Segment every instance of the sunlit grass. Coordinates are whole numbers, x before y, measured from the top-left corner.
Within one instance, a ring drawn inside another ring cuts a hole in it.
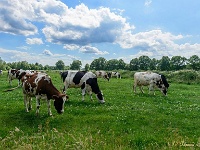
[[[106,104],[99,104],[94,94],[92,102],[87,94],[84,102],[81,101],[82,97],[79,89],[68,89],[69,100],[65,105],[65,112],[61,115],[57,114],[52,104],[52,108],[53,117],[49,117],[47,111],[47,106],[46,102],[41,102],[40,116],[35,116],[35,98],[32,103],[33,109],[30,113],[26,113],[24,108],[22,90],[18,89],[14,91],[5,93],[1,91],[10,87],[6,79],[6,74],[0,77],[0,149],[189,149],[195,149],[200,148],[200,98],[199,94],[200,86],[195,84],[191,85],[172,83],[171,82],[167,98],[161,95],[160,91],[156,91],[156,95],[149,95],[146,87],[145,94],[140,94],[139,89],[137,94],[133,93],[132,87],[133,83],[133,79],[120,79],[122,80],[112,79],[109,82],[100,78],[98,81],[100,88],[103,92]],[[59,90],[62,84],[58,73],[54,73],[50,72],[49,74],[52,78],[53,82]],[[13,81],[13,86],[17,85],[17,81]]]

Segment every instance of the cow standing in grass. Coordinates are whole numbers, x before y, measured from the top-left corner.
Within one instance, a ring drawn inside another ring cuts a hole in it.
[[[18,85],[20,85],[20,81],[22,77],[26,74],[32,74],[33,72],[34,71],[19,69],[10,69],[8,72],[8,77],[9,85],[12,86],[12,80],[17,79],[18,79]]]
[[[136,88],[138,85],[140,89],[143,94],[144,92],[142,88],[144,86],[149,86],[149,94],[151,90],[152,91],[153,91],[155,96],[155,87],[156,87],[165,95],[167,95],[167,92],[169,85],[164,75],[156,74],[158,73],[148,72],[136,72],[134,75],[134,92],[136,92]]]
[[[32,109],[31,103],[31,99],[32,97],[36,97],[36,112],[37,116],[39,113],[40,103],[40,99],[46,99],[48,106],[48,113],[51,117],[52,114],[51,109],[51,104],[50,99],[53,99],[54,101],[54,106],[57,111],[59,114],[64,112],[64,104],[66,100],[66,98],[68,98],[69,97],[64,94],[60,93],[52,83],[50,76],[44,73],[35,73],[31,75],[24,75],[22,78],[22,86],[24,97],[24,103],[26,111],[27,112]]]
[[[82,101],[84,101],[84,97],[87,91],[89,93],[91,101],[92,99],[92,93],[95,93],[97,98],[101,104],[105,102],[102,94],[100,90],[97,82],[97,78],[96,75],[91,72],[79,71],[65,71],[67,72],[62,72],[61,75],[62,81],[63,79],[64,87],[63,92],[67,92],[65,91],[69,88],[80,88],[81,86],[82,94]]]
[[[121,76],[119,72],[111,72],[111,77],[116,77],[117,79],[121,79]]]
[[[111,77],[111,73],[107,73],[106,71],[95,71],[96,76],[99,77],[106,79],[109,81],[110,77]]]

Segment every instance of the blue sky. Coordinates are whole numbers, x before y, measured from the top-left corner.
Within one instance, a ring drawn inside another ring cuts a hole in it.
[[[103,57],[107,60],[114,59],[123,59],[127,64],[132,59],[144,55],[154,58],[159,59],[163,56],[183,56],[187,58],[193,55],[200,55],[200,1],[198,0],[133,0],[68,0],[33,0],[29,1],[25,0],[0,0],[0,56],[5,62],[26,61],[30,63],[39,63],[43,65],[54,65],[59,60],[63,60],[66,65],[70,65],[73,60],[80,60],[84,66],[87,63],[91,63],[95,58]]]

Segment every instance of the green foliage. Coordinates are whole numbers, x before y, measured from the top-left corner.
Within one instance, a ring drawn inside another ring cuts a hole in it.
[[[60,60],[57,62],[56,62],[55,66],[56,64],[56,69],[59,70],[64,70],[65,65],[63,61],[61,60]]]
[[[73,64],[70,64],[70,69],[73,70],[80,70],[82,65],[81,61],[79,60],[75,60],[71,63]]]
[[[0,149],[88,149],[150,149],[199,149],[200,145],[200,118],[199,120],[200,110],[199,91],[200,87],[196,84],[184,84],[170,83],[170,86],[167,97],[162,96],[161,91],[156,91],[156,95],[148,94],[148,89],[144,87],[145,94],[138,93],[134,94],[132,89],[133,83],[133,77],[127,78],[133,75],[133,72],[120,71],[123,75],[128,74],[126,79],[117,79],[113,78],[108,82],[102,78],[98,78],[99,87],[103,92],[106,104],[99,104],[94,95],[94,102],[89,100],[89,96],[87,94],[84,102],[81,101],[80,89],[69,89],[67,93],[69,97],[69,101],[65,103],[65,112],[61,115],[57,114],[52,102],[52,109],[53,117],[49,117],[47,113],[47,105],[45,101],[41,101],[40,115],[37,117],[35,114],[35,98],[33,98],[33,110],[27,114],[25,111],[23,101],[22,88],[8,93],[2,91],[10,87],[6,79],[6,74],[0,75],[0,97],[1,101],[0,110]],[[59,72],[53,72],[49,71],[48,74],[50,75],[55,86],[59,89],[62,84],[60,80]],[[13,85],[17,85],[17,81],[13,80]]]

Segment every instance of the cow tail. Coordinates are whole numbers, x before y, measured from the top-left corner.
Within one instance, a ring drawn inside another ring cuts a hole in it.
[[[5,92],[9,92],[14,90],[17,89],[22,86],[22,83],[16,87],[2,91]]]

